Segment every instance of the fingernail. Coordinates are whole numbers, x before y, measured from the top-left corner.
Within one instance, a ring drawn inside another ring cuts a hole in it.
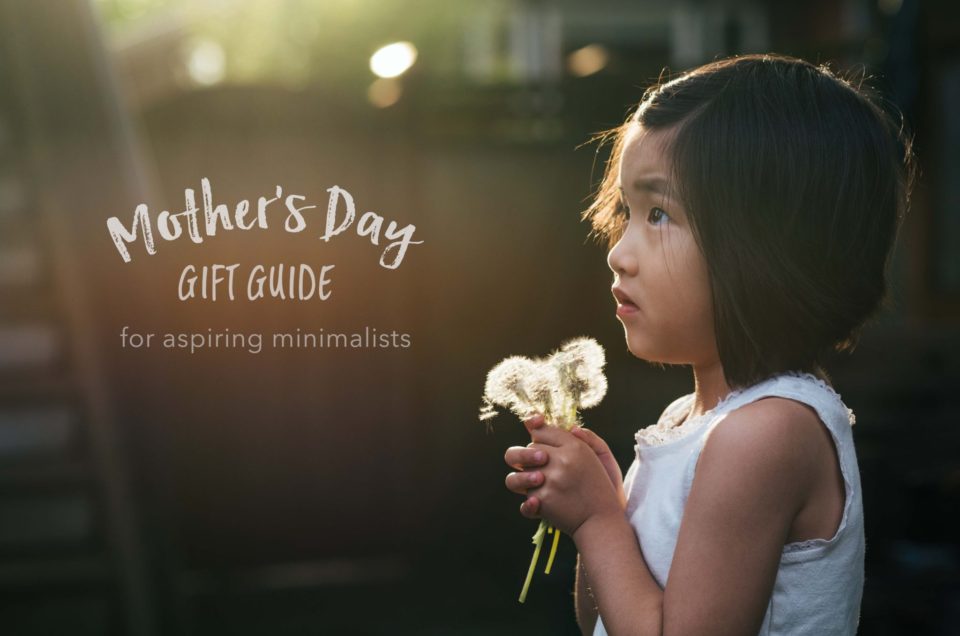
[[[543,451],[536,451],[534,454],[534,460],[539,462],[544,460],[545,459],[545,455]]]

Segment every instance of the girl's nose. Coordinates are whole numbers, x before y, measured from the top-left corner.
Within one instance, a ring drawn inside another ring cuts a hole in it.
[[[608,266],[612,272],[620,276],[632,276],[637,274],[637,259],[631,255],[626,247],[622,238],[611,249],[608,254],[607,259]]]

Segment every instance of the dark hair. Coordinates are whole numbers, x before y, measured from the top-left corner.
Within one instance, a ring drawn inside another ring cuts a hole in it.
[[[606,237],[611,248],[625,229],[625,216],[619,208],[619,166],[626,131],[636,123],[653,131],[676,127],[670,150],[673,182],[709,271],[718,351],[728,385],[744,387],[786,370],[810,371],[829,382],[821,364],[828,351],[854,350],[864,324],[889,300],[887,271],[914,178],[912,139],[881,104],[898,112],[870,90],[834,74],[828,67],[781,55],[757,54],[720,59],[648,88],[634,114],[622,125],[599,135],[604,140],[614,137],[611,157],[593,202],[582,215],[592,223],[591,236]]]

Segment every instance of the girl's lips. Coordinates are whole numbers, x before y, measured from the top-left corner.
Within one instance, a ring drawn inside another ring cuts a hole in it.
[[[621,317],[631,315],[639,311],[639,308],[631,302],[625,302],[623,303],[618,303],[616,311],[616,314]]]
[[[632,306],[635,310],[639,306],[619,287],[613,286],[611,290],[619,306],[620,305]]]

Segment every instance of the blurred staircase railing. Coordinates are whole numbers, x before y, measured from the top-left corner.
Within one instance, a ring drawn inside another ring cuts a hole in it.
[[[99,184],[66,174],[79,155],[59,156],[61,139],[76,149],[97,148],[90,174],[111,162],[127,170],[99,176],[121,182],[127,196],[139,187],[128,171],[135,160],[128,145],[114,141],[97,127],[118,127],[119,106],[106,78],[109,74],[89,3],[73,0],[45,10],[39,4],[0,1],[0,197],[0,609],[4,634],[123,634],[150,636],[158,632],[150,581],[132,493],[130,474],[110,395],[83,268],[90,244],[75,245],[69,218],[85,208],[83,200],[72,201],[71,189],[79,184],[95,190]]]

